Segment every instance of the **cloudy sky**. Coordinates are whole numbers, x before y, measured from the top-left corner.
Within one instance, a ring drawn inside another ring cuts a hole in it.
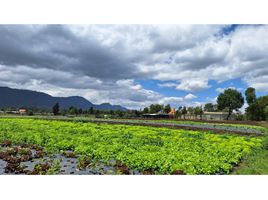
[[[119,104],[128,108],[142,108],[153,103],[170,104],[176,107],[183,105],[198,105],[208,102],[214,102],[218,94],[226,88],[235,88],[243,93],[248,86],[256,88],[258,96],[268,94],[268,26],[257,25],[253,26],[245,25],[8,25],[0,25],[0,86],[27,89],[45,92],[54,96],[72,96],[77,95],[82,96],[94,103],[110,102],[112,104]]]

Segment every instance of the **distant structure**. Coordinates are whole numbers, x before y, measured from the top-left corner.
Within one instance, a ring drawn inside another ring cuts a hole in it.
[[[171,110],[168,114],[170,119],[171,118],[175,118],[176,113],[176,109],[175,108],[171,108]]]
[[[21,108],[18,110],[19,114],[26,114],[27,112],[27,110],[23,108]]]
[[[174,109],[173,107],[169,113],[166,113],[162,110],[156,113],[153,113],[143,114],[143,117],[147,118],[156,119],[164,119],[175,118],[176,111],[175,107]]]
[[[227,116],[228,116],[228,112],[205,112],[202,114],[202,118],[200,115],[195,116],[192,114],[187,113],[186,116],[185,114],[185,119],[190,120],[200,119],[205,120],[226,120]],[[235,120],[235,114],[230,114],[232,115],[228,118],[231,120]],[[180,119],[184,118],[182,115],[180,118]]]
[[[203,116],[202,114],[202,119],[207,120],[226,120],[227,116],[228,116],[228,112],[204,112]],[[232,115],[228,118],[231,120],[234,120],[235,119],[235,115],[234,114],[230,114]]]
[[[169,114],[162,112],[164,111],[160,111],[156,113],[153,113],[143,114],[143,117],[148,118],[156,119],[169,118]]]

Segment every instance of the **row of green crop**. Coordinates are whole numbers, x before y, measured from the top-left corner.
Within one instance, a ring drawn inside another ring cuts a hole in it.
[[[262,138],[248,137],[227,134],[221,135],[205,132],[182,130],[173,130],[165,128],[158,128],[137,126],[119,125],[112,125],[101,123],[92,123],[70,122],[47,120],[21,119],[6,119],[2,118],[0,121],[0,141],[8,139],[16,143],[23,143],[36,144],[45,147],[46,150],[53,152],[70,149],[75,151],[76,153],[88,156],[94,159],[99,159],[108,160],[113,159],[121,161],[131,168],[141,171],[146,170],[152,170],[159,174],[169,174],[177,170],[180,170],[188,174],[206,174],[229,173],[233,165],[238,164],[243,156],[249,153],[254,148],[262,146]]]
[[[244,130],[250,130],[250,129],[259,131],[263,133],[268,133],[268,129],[260,126],[244,124],[240,124],[222,123],[212,123],[197,121],[174,120],[170,119],[156,120],[148,120],[142,119],[144,120],[130,119],[101,119],[85,117],[74,117],[54,116],[3,116],[3,118],[9,117],[12,118],[23,118],[42,119],[52,119],[68,121],[72,121],[79,122],[79,121],[84,122],[89,122],[93,120],[96,121],[100,120],[101,121],[105,120],[110,121],[114,121],[118,122],[119,121],[132,122],[136,122],[159,123],[174,124],[193,125],[205,125],[221,127],[231,127],[238,128]]]
[[[155,121],[168,123],[185,124],[193,124],[193,125],[195,124],[200,125],[204,124],[220,126],[224,127],[228,127],[228,126],[240,128],[245,129],[249,129],[258,130],[262,132],[267,132],[268,130],[268,129],[263,127],[254,125],[240,124],[223,123],[213,123],[203,122],[191,121],[187,121],[171,120],[152,120]]]

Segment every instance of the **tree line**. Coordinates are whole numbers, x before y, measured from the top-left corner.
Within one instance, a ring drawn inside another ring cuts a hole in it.
[[[234,111],[238,111],[243,106],[246,101],[248,106],[247,106],[244,114],[236,114],[236,120],[254,120],[258,121],[263,120],[268,120],[268,95],[259,97],[256,96],[256,92],[254,88],[250,87],[245,90],[245,100],[241,92],[230,88],[219,94],[217,98],[217,102],[215,104],[211,103],[206,103],[205,105],[201,106],[192,107],[180,106],[176,109],[175,118],[181,118],[185,119],[186,115],[193,119],[197,118],[202,119],[202,115],[206,112],[219,112],[219,111],[228,113],[226,119],[228,120]],[[42,114],[46,115],[52,112],[55,115],[69,115],[78,116],[82,115],[87,116],[94,116],[98,118],[104,117],[121,118],[126,118],[141,117],[145,114],[162,112],[164,113],[168,113],[172,110],[170,104],[165,105],[159,104],[152,104],[149,106],[139,110],[129,110],[125,111],[119,110],[98,110],[91,107],[88,109],[83,109],[72,106],[66,109],[66,108],[61,109],[59,103],[56,103],[50,111],[46,109],[30,108],[26,110],[28,115],[38,114]],[[6,108],[0,110],[5,111],[12,110],[12,108]]]

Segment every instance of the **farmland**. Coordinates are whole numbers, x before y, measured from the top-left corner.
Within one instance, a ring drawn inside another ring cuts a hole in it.
[[[0,166],[9,165],[10,169],[5,171],[5,173],[46,174],[159,174],[227,174],[232,173],[233,169],[239,165],[244,158],[249,156],[263,147],[263,136],[245,135],[239,135],[226,131],[226,134],[217,134],[212,131],[200,130],[189,130],[144,126],[90,122],[48,120],[40,119],[14,118],[0,118],[0,137],[1,147],[0,152],[1,160]],[[239,126],[262,131],[266,130],[259,127],[238,125]],[[19,160],[14,161],[14,157],[19,157]],[[28,167],[26,171],[24,167]]]

